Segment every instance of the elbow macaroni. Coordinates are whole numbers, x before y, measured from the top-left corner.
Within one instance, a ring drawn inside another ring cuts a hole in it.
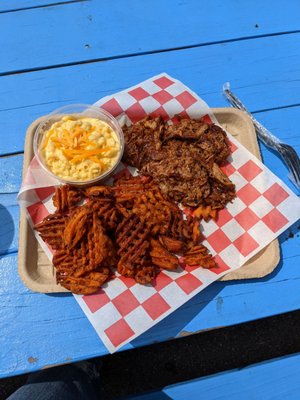
[[[71,116],[65,116],[59,121],[54,123],[49,130],[45,132],[41,147],[41,151],[44,161],[47,166],[54,174],[60,178],[71,181],[86,181],[98,177],[116,164],[121,148],[120,142],[116,133],[107,123],[98,119],[85,117],[77,119]]]

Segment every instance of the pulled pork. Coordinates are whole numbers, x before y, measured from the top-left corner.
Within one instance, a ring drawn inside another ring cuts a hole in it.
[[[220,209],[225,207],[226,203],[233,200],[235,196],[235,186],[218,166],[225,162],[230,153],[230,146],[225,131],[215,124],[210,125],[200,120],[186,119],[180,119],[178,123],[169,126],[161,117],[155,118],[147,117],[133,125],[123,127],[125,139],[125,147],[124,160],[129,164],[139,169],[140,173],[152,177],[159,186],[162,192],[171,200],[195,207],[201,205],[210,206],[214,209]]]

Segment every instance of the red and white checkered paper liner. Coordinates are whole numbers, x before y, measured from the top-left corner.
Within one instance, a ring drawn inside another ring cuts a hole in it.
[[[219,213],[219,220],[201,224],[206,238],[204,243],[216,257],[219,268],[207,270],[200,267],[191,267],[182,265],[179,271],[173,272],[165,270],[158,275],[153,285],[139,285],[132,279],[120,276],[104,285],[98,293],[87,296],[75,295],[76,299],[109,351],[113,352],[141,334],[160,321],[210,284],[225,274],[240,267],[298,219],[300,212],[300,202],[296,195],[233,137],[229,135],[232,148],[232,156],[223,170],[236,185],[237,198]],[[193,92],[180,82],[165,74],[161,74],[128,89],[98,101],[96,105],[103,108],[119,119],[126,116],[128,120],[134,123],[149,114],[153,116],[160,115],[167,119],[171,119],[177,114],[197,118],[204,116],[209,120],[217,122],[207,105]],[[28,218],[31,225],[38,222],[49,213],[53,211],[51,196],[58,181],[51,178],[42,170],[34,158],[23,182],[19,195],[19,203],[26,209]],[[137,173],[134,168],[121,165],[115,175],[116,177]],[[48,248],[37,235],[37,239],[51,260],[52,255]]]

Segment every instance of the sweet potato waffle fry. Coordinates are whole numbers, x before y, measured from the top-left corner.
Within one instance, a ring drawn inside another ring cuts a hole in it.
[[[182,255],[185,263],[206,268],[216,267],[216,263],[205,246],[200,245],[202,238],[199,221],[206,214],[199,210],[185,220],[179,207],[165,197],[151,177],[142,176],[116,180],[114,186],[96,186],[81,190],[68,186],[62,186],[56,189],[53,201],[56,208],[55,213],[48,216],[35,227],[44,241],[54,250],[53,264],[56,269],[57,282],[74,293],[81,294],[90,294],[95,292],[114,275],[115,268],[120,275],[133,278],[139,283],[144,284],[151,283],[161,269],[176,271],[179,266],[178,254]],[[87,200],[84,204],[79,205],[83,198]]]
[[[60,187],[56,188],[55,193],[53,197],[53,203],[57,210],[57,212],[63,212],[68,210],[81,201],[82,197],[82,193],[68,185],[65,185]]]
[[[209,219],[213,219],[215,220],[217,216],[217,210],[212,208],[210,205],[206,206],[200,205],[202,206],[197,207],[193,212],[194,217],[203,218],[206,223]]]
[[[45,242],[53,248],[53,250],[60,250],[63,245],[63,236],[65,228],[66,222],[66,217],[58,212],[48,215],[43,221],[35,226],[35,228],[39,233],[44,242]]]

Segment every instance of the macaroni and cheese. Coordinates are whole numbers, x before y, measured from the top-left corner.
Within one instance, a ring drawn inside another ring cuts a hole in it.
[[[74,181],[85,181],[90,180],[99,176],[115,165],[122,147],[115,131],[105,122],[95,118],[85,117],[77,119],[71,116],[64,116],[60,121],[56,122],[44,133],[44,137],[41,145],[41,153],[45,163],[50,170],[57,176],[65,180]]]

